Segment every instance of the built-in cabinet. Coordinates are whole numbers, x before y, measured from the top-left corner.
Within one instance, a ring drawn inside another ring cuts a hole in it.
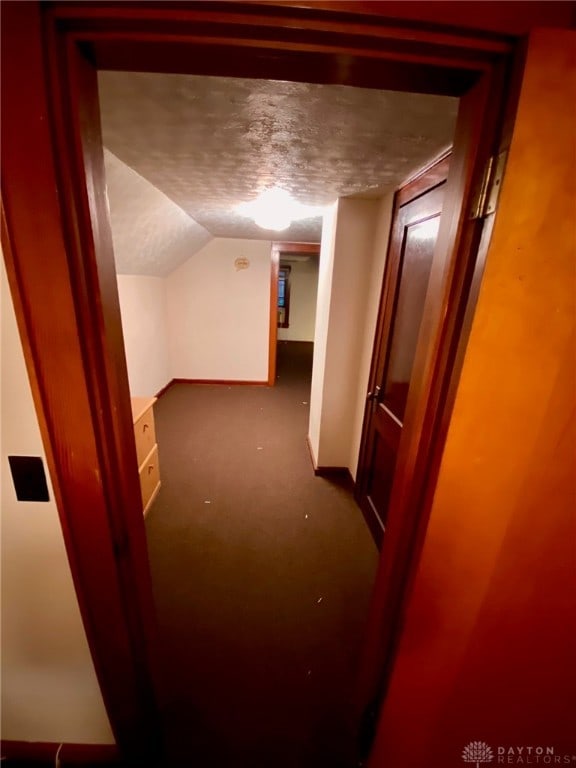
[[[142,502],[143,514],[146,515],[158,493],[161,484],[160,479],[158,455],[153,408],[156,398],[144,397],[133,397],[131,401],[135,438]]]

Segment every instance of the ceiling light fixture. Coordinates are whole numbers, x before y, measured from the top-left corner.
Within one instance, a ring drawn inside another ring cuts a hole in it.
[[[324,206],[312,206],[302,204],[295,200],[283,189],[275,187],[263,192],[253,201],[236,206],[236,212],[245,217],[253,219],[258,226],[266,230],[282,231],[288,228],[293,221],[321,216],[325,210]]]

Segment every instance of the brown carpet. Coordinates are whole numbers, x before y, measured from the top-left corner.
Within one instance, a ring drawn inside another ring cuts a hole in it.
[[[161,661],[166,683],[165,719],[166,765],[206,768],[336,768],[352,765],[348,721],[348,708],[378,555],[360,512],[347,489],[314,475],[305,441],[308,423],[312,344],[279,343],[277,387],[174,384],[158,401],[155,411],[163,487],[146,521],[156,605],[163,644]]]

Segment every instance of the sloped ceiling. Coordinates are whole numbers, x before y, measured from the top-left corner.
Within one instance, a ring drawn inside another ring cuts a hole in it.
[[[199,225],[212,236],[277,240],[278,234],[260,229],[254,223],[234,213],[235,205],[251,200],[262,190],[278,184],[302,203],[321,205],[346,196],[376,196],[396,185],[452,143],[458,99],[346,87],[245,79],[120,72],[99,72],[99,83],[104,144],[112,153],[188,214]],[[317,218],[295,223],[281,234],[282,240],[319,241],[322,222]],[[152,260],[153,214],[150,206],[146,248],[141,257]],[[128,254],[130,236],[124,232],[122,246]],[[179,216],[182,236],[185,221]]]
[[[165,276],[183,263],[212,239],[212,235],[164,194],[105,148],[104,153],[107,189],[109,202],[116,269],[118,273],[158,276]]]

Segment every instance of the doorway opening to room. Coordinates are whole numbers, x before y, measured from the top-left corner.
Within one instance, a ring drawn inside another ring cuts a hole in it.
[[[111,222],[149,556],[161,633],[160,663],[168,682],[165,721],[175,724],[201,707],[207,728],[195,740],[196,754],[218,753],[219,765],[275,748],[247,722],[257,713],[271,739],[289,728],[292,744],[284,759],[306,766],[322,754],[324,763],[353,752],[353,737],[346,728],[346,691],[351,691],[378,555],[351,493],[357,463],[364,401],[395,187],[452,143],[458,99],[331,86],[140,73],[99,73],[102,128]],[[279,234],[237,215],[244,198],[280,181],[304,202],[333,208],[321,285],[319,281],[322,218],[301,219]],[[173,724],[170,741],[173,759],[185,759],[188,734]],[[313,361],[315,328],[319,312],[325,325],[318,344],[323,356]],[[237,679],[237,698],[223,705],[223,692],[231,675]],[[223,628],[243,624],[243,645]],[[320,723],[328,720],[337,735],[327,744]],[[317,390],[311,403],[313,363],[316,367]],[[320,119],[340,127],[336,137]],[[216,729],[228,734],[213,744]],[[263,665],[268,675],[255,686]],[[322,366],[329,366],[331,382],[323,375]],[[310,419],[321,423],[311,435]],[[226,145],[224,159],[216,150]]]
[[[304,243],[276,242],[272,248],[270,338],[269,363],[269,384],[285,383],[295,375],[308,376],[311,385],[319,274],[320,243]],[[310,398],[310,391],[303,402],[308,405]]]
[[[154,51],[146,53],[146,34],[132,49],[121,33],[102,42],[102,26],[114,28],[114,19],[98,19],[98,32],[92,37],[90,19],[79,18],[81,46],[76,48],[76,38],[67,45],[58,38],[77,33],[73,14],[83,13],[74,7],[71,12],[56,5],[46,23],[51,35],[49,46],[52,65],[49,71],[55,99],[51,116],[56,143],[60,148],[59,185],[38,183],[43,190],[58,189],[68,200],[62,211],[65,227],[66,256],[61,269],[51,264],[55,291],[67,292],[73,300],[61,304],[61,313],[70,312],[70,321],[80,329],[81,355],[69,350],[72,365],[77,365],[77,384],[70,396],[79,400],[73,414],[86,411],[90,416],[84,426],[79,418],[69,429],[53,430],[50,426],[60,413],[64,425],[68,424],[66,411],[60,412],[57,400],[50,402],[49,369],[40,374],[43,406],[49,415],[48,435],[53,443],[66,434],[66,450],[60,453],[54,449],[56,467],[60,456],[67,455],[75,438],[83,447],[75,456],[86,456],[87,483],[79,483],[83,467],[76,467],[75,477],[71,479],[66,471],[58,473],[64,490],[70,481],[69,494],[64,493],[61,515],[70,524],[66,528],[69,552],[73,553],[79,592],[88,621],[87,628],[109,713],[120,744],[128,755],[146,755],[146,748],[153,746],[159,725],[150,641],[153,636],[151,589],[137,478],[130,472],[120,472],[120,456],[136,467],[136,458],[129,413],[128,385],[123,358],[123,345],[119,339],[120,319],[105,205],[100,133],[97,118],[97,70],[125,70],[129,50],[130,65],[153,72],[163,57],[153,42]],[[164,724],[164,736],[172,739],[173,755],[188,750],[196,755],[217,753],[218,765],[237,764],[238,751],[251,759],[270,762],[271,743],[277,746],[271,760],[277,765],[294,763],[295,754],[285,754],[286,728],[290,731],[290,720],[271,706],[270,692],[289,686],[290,694],[273,702],[287,706],[285,714],[293,716],[306,701],[306,712],[324,712],[327,689],[339,697],[350,698],[350,687],[333,670],[351,669],[350,645],[336,652],[331,670],[319,665],[318,670],[306,664],[309,652],[321,659],[325,650],[318,642],[320,624],[334,628],[345,614],[356,632],[366,615],[353,617],[345,610],[356,598],[347,572],[343,571],[337,599],[330,601],[320,588],[328,560],[318,559],[317,554],[326,554],[334,533],[325,516],[319,516],[317,529],[310,530],[305,511],[296,522],[293,517],[294,505],[279,512],[285,519],[281,539],[289,557],[279,562],[275,559],[278,531],[270,533],[260,492],[261,472],[248,475],[247,489],[253,493],[243,496],[244,519],[234,523],[225,504],[213,515],[214,498],[202,491],[223,477],[229,482],[231,498],[236,493],[235,476],[240,477],[244,469],[244,446],[238,442],[220,461],[213,460],[198,482],[190,483],[190,464],[180,471],[179,488],[163,487],[155,503],[159,503],[166,489],[166,498],[201,493],[196,500],[203,513],[198,516],[202,537],[195,536],[190,525],[176,525],[180,537],[193,545],[186,553],[172,551],[168,539],[174,519],[166,518],[166,563],[173,572],[185,573],[192,553],[203,554],[207,566],[219,562],[218,578],[214,578],[215,571],[198,568],[190,579],[168,579],[170,590],[160,625],[181,612],[181,598],[193,593],[197,610],[218,596],[226,610],[213,615],[213,622],[203,623],[203,610],[189,617],[189,634],[175,640],[173,661],[174,685],[161,706],[170,716]],[[444,396],[457,371],[454,362],[465,340],[465,333],[461,335],[462,321],[475,297],[471,287],[483,222],[469,218],[468,211],[473,188],[482,184],[487,157],[497,148],[502,104],[503,73],[502,63],[510,52],[510,45],[502,40],[480,39],[473,45],[468,38],[466,61],[454,56],[451,48],[446,49],[446,38],[426,42],[393,36],[390,56],[396,57],[398,46],[416,46],[420,52],[408,65],[404,55],[398,56],[392,77],[389,70],[366,68],[366,61],[381,62],[382,40],[373,41],[357,59],[357,43],[340,17],[330,20],[339,27],[338,42],[333,39],[333,30],[323,28],[322,20],[314,19],[311,27],[314,51],[311,57],[333,57],[334,72],[314,75],[318,80],[363,87],[396,88],[404,92],[423,92],[461,99],[454,149],[454,161],[447,185],[445,209],[441,220],[437,251],[450,255],[450,267],[444,272],[440,267],[434,275],[439,292],[428,317],[439,321],[426,326],[429,337],[421,341],[435,350],[434,365],[421,370],[427,386],[419,388],[424,422],[434,413],[434,428],[426,429],[426,440],[422,439],[424,424],[412,425],[409,437],[419,450],[426,451],[432,446],[436,456],[438,451],[436,417],[450,410],[450,398]],[[388,235],[391,204],[386,215],[378,216],[378,205],[367,191],[352,194],[334,209],[332,239],[341,230],[346,232],[345,242],[330,251],[331,264],[338,271],[330,270],[324,317],[326,335],[322,357],[335,365],[334,370],[339,372],[338,360],[345,357],[350,377],[344,381],[348,407],[343,412],[334,396],[336,384],[342,384],[340,377],[327,375],[322,381],[320,419],[314,424],[310,420],[310,432],[317,452],[324,450],[326,456],[338,457],[348,444],[339,445],[339,436],[344,426],[352,433],[362,421],[365,404],[365,388],[358,406],[363,383],[358,375],[361,360],[366,371],[372,352],[370,329],[362,310],[378,304],[384,260],[376,267],[369,259],[370,247],[358,247],[368,231],[377,235],[379,224]],[[179,24],[179,42],[167,53],[173,43],[169,41],[162,49],[168,57],[163,65],[167,71],[222,73],[221,52],[216,46],[207,58],[205,47],[213,45],[219,34],[225,34],[232,59],[226,59],[225,72],[253,77],[263,70],[263,54],[268,72],[277,77],[301,81],[309,79],[302,71],[292,71],[291,65],[311,65],[310,54],[284,40],[280,48],[272,41],[270,57],[262,53],[262,42],[278,23],[283,30],[283,11],[269,18],[270,25],[250,27],[249,34],[240,34],[241,44],[237,48],[230,27],[240,22],[224,8],[222,19],[205,19],[206,8],[184,12],[210,26],[212,35],[205,37],[192,23],[190,43]],[[336,753],[335,720],[323,716],[313,721],[304,717],[297,749],[311,747],[306,756],[311,765],[319,764],[326,755],[341,757],[344,751]],[[369,664],[362,699],[372,705],[375,693],[381,694],[384,689],[386,664],[390,662],[394,628],[398,623],[393,622],[390,636]],[[227,385],[220,390],[220,403],[211,406],[212,418],[203,426],[207,440],[198,442],[193,448],[200,454],[211,450],[208,439],[212,437],[216,426],[224,425],[237,415],[234,411],[247,406],[238,404],[226,393],[235,391]],[[195,404],[194,420],[183,422],[176,413],[179,397],[173,397],[177,384],[167,393],[174,405],[172,417],[174,445],[184,445],[189,441],[193,430],[194,439],[203,437],[198,425],[207,409],[202,401]],[[281,463],[273,493],[283,490],[305,509],[299,496],[309,490],[292,484],[295,468],[285,462],[281,430],[271,428],[270,441],[276,440]],[[222,742],[221,724],[242,723],[247,714],[250,721],[270,734],[270,743],[263,743],[261,730],[238,727],[233,745]],[[116,608],[122,639],[108,649],[106,635],[101,629],[113,603]],[[88,497],[91,511],[89,531],[77,515],[75,499],[81,485],[84,502]],[[394,600],[386,602],[387,610],[402,595],[400,583],[393,585],[381,585],[381,594],[394,590]],[[337,488],[326,490],[326,509],[338,506],[340,499]],[[359,68],[342,67],[340,45],[349,47],[350,62],[357,61]],[[182,661],[192,662],[194,676],[175,678]],[[441,67],[436,58],[424,54],[430,45],[439,45],[444,52]],[[223,547],[232,524],[236,524],[238,547]],[[33,324],[39,323],[43,303],[30,301],[25,305],[34,312]],[[372,217],[361,215],[364,224],[358,229],[356,214],[367,207],[373,209],[372,227],[365,223]],[[290,661],[282,667],[271,663],[270,650],[280,653],[275,657]],[[255,690],[255,708],[247,710],[246,691]],[[228,636],[232,641],[225,652],[214,642]],[[258,412],[249,412],[250,428],[258,429]],[[306,579],[300,580],[293,575],[304,565],[309,566]],[[256,523],[248,536],[244,523],[252,515]],[[306,552],[299,544],[307,539],[314,541],[314,547]],[[214,686],[214,671],[222,670],[221,686]],[[250,57],[251,35],[257,40],[255,58]],[[247,583],[254,601],[246,603],[244,587]],[[415,566],[417,552],[405,565],[405,570]],[[98,561],[99,584],[90,569]],[[61,11],[66,17],[66,23],[53,23]],[[197,644],[192,653],[186,637],[193,637]],[[96,598],[106,588],[106,606]],[[87,47],[95,50],[89,62],[84,56]],[[22,289],[26,274],[20,270],[18,286]],[[196,685],[198,698],[191,701],[189,692]],[[60,232],[60,215],[54,217],[53,226]],[[199,61],[198,34],[203,41],[202,55]],[[315,573],[319,581],[311,587],[310,573]],[[38,168],[52,169],[51,162],[37,164]],[[299,623],[295,626],[288,615],[299,615]],[[95,558],[94,546],[102,549],[102,557]],[[328,53],[324,45],[336,45],[333,54]],[[198,725],[193,734],[189,732],[190,721]],[[354,323],[342,310],[354,312]],[[240,326],[246,317],[238,315],[235,322]],[[157,595],[162,586],[156,582],[152,585]],[[305,723],[315,731],[312,741]],[[397,500],[394,515],[399,516],[400,504]],[[350,519],[342,507],[342,521]],[[370,639],[379,632],[372,625]],[[419,134],[413,142],[417,146],[423,137]],[[14,251],[18,260],[20,249],[17,242]],[[367,534],[363,528],[358,530],[358,538]],[[29,287],[31,297],[35,290],[33,281]],[[406,65],[405,78],[398,73]],[[299,539],[297,528],[306,532]],[[216,529],[209,527],[214,519],[217,523]],[[42,360],[42,352],[39,348],[35,353]],[[427,487],[423,478],[420,493]],[[254,546],[259,539],[266,546]],[[285,599],[277,600],[282,589]],[[284,409],[284,419],[292,418]],[[244,665],[247,658],[251,659],[251,666]],[[398,582],[406,581],[404,572]],[[371,37],[369,28],[362,33]],[[316,71],[305,66],[306,73]],[[262,387],[264,394],[273,391]],[[253,449],[265,448],[256,443]],[[360,568],[371,566],[361,562]],[[48,368],[53,364],[46,358]]]

